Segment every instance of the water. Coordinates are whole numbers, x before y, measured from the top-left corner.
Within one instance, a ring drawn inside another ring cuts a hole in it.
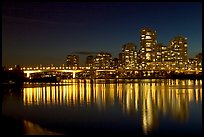
[[[57,84],[25,84],[23,89],[6,89],[7,91],[2,100],[2,115],[16,120],[21,121],[22,134],[47,134],[78,135],[134,135],[178,135],[202,135],[202,80],[182,80],[160,79],[123,80],[118,80],[117,82],[114,80],[76,80],[65,80],[61,83]]]

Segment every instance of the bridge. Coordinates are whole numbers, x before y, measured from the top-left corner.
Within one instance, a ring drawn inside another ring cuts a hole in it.
[[[132,69],[121,69],[123,68],[117,69],[112,69],[114,68],[108,69],[95,69],[88,67],[57,67],[39,67],[31,68],[33,67],[27,68],[24,67],[20,69],[27,75],[25,76],[30,77],[30,74],[34,73],[49,72],[66,72],[74,74],[71,76],[74,78],[76,78],[76,73],[82,72],[91,71],[95,72],[96,76],[99,72],[128,72],[133,71],[137,73],[142,72],[148,72],[148,73],[168,71],[174,71],[180,73],[180,72],[184,72],[189,74],[190,73],[194,73],[198,74],[198,73],[203,71],[201,70],[183,70],[167,69],[150,69],[146,70]]]
[[[50,68],[44,69],[34,69],[30,68],[26,70],[23,70],[23,71],[26,75],[26,77],[30,77],[30,74],[33,73],[49,72],[68,72],[74,74],[72,75],[74,79],[76,77],[76,73],[88,71],[95,71],[97,75],[97,72],[106,71],[104,72],[109,71],[117,71],[114,69],[86,69],[85,66],[82,70],[82,68],[78,69],[63,69],[59,68],[55,69],[57,68],[51,69]]]

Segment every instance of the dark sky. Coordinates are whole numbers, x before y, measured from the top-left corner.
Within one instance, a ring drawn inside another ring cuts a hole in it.
[[[138,51],[140,47],[139,42],[139,36],[141,28],[145,27],[149,27],[157,31],[157,41],[166,45],[176,36],[181,35],[188,38],[188,53],[189,57],[195,57],[196,54],[202,51],[202,3],[194,3],[190,2],[182,3],[146,3],[95,3],[66,3],[62,2],[56,3],[43,2],[23,3],[18,2],[14,3],[6,2],[1,6],[3,7],[2,14],[2,65],[11,66],[18,64],[22,66],[36,66],[40,64],[45,65],[51,64],[58,65],[66,64],[66,55],[78,52],[98,52],[103,51],[112,53],[112,57],[118,57],[118,53],[121,52],[122,45],[129,42],[134,42],[137,46]],[[80,58],[81,62],[84,62],[86,55],[81,55]]]

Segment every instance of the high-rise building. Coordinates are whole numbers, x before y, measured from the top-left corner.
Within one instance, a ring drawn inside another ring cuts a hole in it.
[[[202,70],[202,53],[198,53],[196,56],[197,64],[197,69]]]
[[[144,63],[151,62],[156,60],[154,52],[154,49],[157,43],[157,36],[156,31],[149,28],[145,28],[141,30],[140,35],[140,57],[142,61],[142,63]]]
[[[79,64],[79,56],[77,55],[67,55],[67,66],[73,68],[78,68]]]
[[[162,43],[159,43],[155,45],[154,50],[154,54],[155,60],[152,60],[156,62],[161,62],[162,60],[162,47],[164,47]]]
[[[93,67],[94,63],[94,56],[90,55],[91,56],[87,56],[86,61],[86,67]]]
[[[155,30],[148,28],[143,28],[142,30],[141,28],[140,35],[140,44],[139,57],[139,61],[140,63],[139,68],[143,70],[146,69],[152,69],[151,62],[155,62],[156,61],[155,48],[156,44],[157,46],[157,35]]]
[[[122,46],[122,52],[121,57],[122,55],[121,59],[123,66],[123,68],[130,69],[137,68],[137,57],[136,44],[132,43],[128,43]]]
[[[113,69],[117,69],[119,66],[119,59],[118,58],[114,58],[112,61],[113,66],[112,64]]]
[[[99,69],[110,69],[111,68],[112,60],[112,55],[109,53],[103,52],[101,52],[97,54],[94,60],[94,68]]]
[[[168,56],[169,48],[168,50],[167,46],[161,45],[161,60],[162,62],[167,61],[168,61]]]
[[[190,70],[194,70],[198,67],[197,66],[198,63],[196,58],[189,58],[188,61],[188,69]]]
[[[172,62],[173,65],[175,65],[176,69],[186,69],[187,67],[188,58],[187,49],[187,38],[186,38],[182,36],[177,36],[172,40],[171,40],[169,45],[168,47],[170,50],[170,57],[169,57]]]
[[[199,64],[200,62],[202,65],[202,53],[198,53],[196,56],[196,58]]]

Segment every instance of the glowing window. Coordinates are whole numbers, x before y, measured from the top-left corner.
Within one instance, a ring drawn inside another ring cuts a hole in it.
[[[145,39],[151,39],[151,36],[146,36]]]
[[[146,53],[146,59],[149,60],[150,60],[150,55],[151,57],[150,53]]]

